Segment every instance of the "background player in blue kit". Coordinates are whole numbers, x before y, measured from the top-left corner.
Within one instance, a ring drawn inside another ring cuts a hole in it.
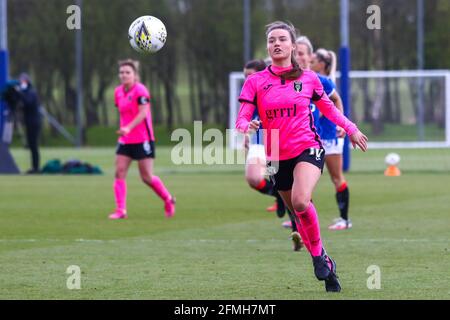
[[[276,211],[279,218],[283,217],[286,209],[283,201],[270,180],[265,178],[266,164],[266,160],[262,130],[258,130],[253,134],[249,135],[245,135],[245,149],[246,155],[245,178],[250,187],[262,193],[275,197],[276,201],[274,206],[268,208],[268,211]],[[261,71],[265,69],[267,64],[262,60],[252,60],[247,62],[244,68],[244,74],[246,78],[253,73]],[[259,119],[259,117],[256,109],[252,119]]]

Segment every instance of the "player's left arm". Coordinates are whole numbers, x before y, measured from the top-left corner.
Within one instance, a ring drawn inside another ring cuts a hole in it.
[[[363,151],[367,151],[367,137],[359,130],[355,124],[348,119],[337,109],[333,103],[329,98],[324,92],[323,87],[316,75],[313,84],[313,92],[312,99],[315,105],[319,108],[320,112],[331,121],[345,130],[349,137],[352,143],[353,147],[359,146]]]
[[[330,99],[334,104],[338,110],[342,113],[344,113],[342,100],[340,96],[335,89],[329,97]],[[338,126],[336,129],[338,138],[341,138],[345,136],[345,130],[342,128]]]
[[[121,135],[125,135],[129,133],[131,131],[145,119],[150,110],[150,102],[148,97],[141,96],[143,97],[139,97],[138,104],[139,111],[138,113],[132,121],[125,126],[120,128],[117,132],[117,134]]]

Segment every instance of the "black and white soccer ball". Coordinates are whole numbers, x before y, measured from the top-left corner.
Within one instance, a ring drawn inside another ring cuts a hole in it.
[[[159,19],[153,16],[148,15],[146,16],[142,16],[136,19],[130,26],[128,32],[128,36],[131,47],[135,50],[140,53],[155,53],[162,49],[165,44],[167,36],[167,31],[165,26],[163,22]]]

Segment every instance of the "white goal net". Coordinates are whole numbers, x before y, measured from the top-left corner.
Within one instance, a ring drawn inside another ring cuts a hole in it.
[[[351,118],[369,138],[369,148],[439,148],[450,147],[450,70],[403,70],[399,71],[350,71],[351,87],[351,97],[350,102]],[[232,72],[229,76],[229,90],[230,94],[229,111],[229,127],[233,128],[240,106],[238,99],[244,79],[243,72]],[[242,145],[236,136],[229,141],[229,147],[235,149]],[[339,89],[339,74],[337,85]]]

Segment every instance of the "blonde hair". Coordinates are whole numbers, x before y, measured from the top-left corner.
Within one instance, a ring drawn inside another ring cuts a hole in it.
[[[297,44],[303,44],[307,46],[309,55],[311,55],[313,52],[313,47],[311,42],[308,37],[304,36],[301,36],[297,38],[295,42]]]
[[[333,82],[335,82],[336,76],[336,70],[337,60],[336,55],[333,51],[324,49],[323,48],[319,48],[315,53],[317,58],[321,61],[325,63],[325,72],[327,76],[331,78]]]

